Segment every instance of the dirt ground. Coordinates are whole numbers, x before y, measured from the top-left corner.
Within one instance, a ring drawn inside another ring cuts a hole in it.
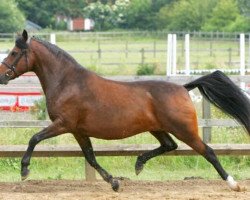
[[[54,181],[29,181],[14,183],[0,183],[0,200],[43,200],[47,199],[60,200],[110,200],[108,199],[117,200],[152,200],[150,199],[159,200],[215,200],[245,200],[250,199],[250,180],[239,181],[240,185],[246,187],[247,191],[241,192],[234,192],[229,189],[224,181],[218,180],[194,180],[172,181],[129,181],[131,180],[122,181],[121,186],[121,191],[117,192],[112,192],[110,185],[102,181],[94,182],[58,180],[60,181],[52,180]]]

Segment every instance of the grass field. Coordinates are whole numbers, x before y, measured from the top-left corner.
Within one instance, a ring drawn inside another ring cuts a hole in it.
[[[60,40],[57,42],[58,46],[69,52],[78,61],[83,65],[101,74],[110,75],[127,75],[136,74],[137,69],[142,60],[142,55],[140,51],[143,47],[145,51],[144,63],[148,62],[156,66],[156,74],[165,74],[166,58],[166,39],[158,38],[129,38],[106,40],[99,41],[94,39],[86,39],[78,40],[69,38],[68,40]],[[184,177],[197,176],[214,179],[219,177],[217,173],[209,163],[200,156],[160,156],[149,161],[145,167],[144,171],[137,177],[134,172],[134,166],[136,157],[98,157],[97,159],[102,166],[115,176],[125,176],[132,179],[157,180],[184,179]],[[236,66],[229,66],[224,63],[229,61],[229,53],[226,49],[233,48],[231,56],[232,62],[239,60],[238,45],[238,41],[218,41],[214,42],[201,40],[191,40],[191,60],[193,69],[197,68],[201,69],[210,68],[233,68]],[[30,169],[31,169],[30,179],[80,179],[84,178],[84,158],[32,158]],[[250,160],[249,156],[221,156],[220,159],[222,164],[229,173],[239,179],[250,179]],[[212,128],[212,143],[250,143],[249,137],[245,134],[241,128]],[[27,144],[31,136],[39,130],[37,129],[16,129],[6,128],[1,130],[0,135],[0,145],[15,144]],[[0,158],[0,181],[16,181],[20,180],[20,158]],[[137,144],[144,143],[157,143],[156,140],[146,133],[123,140],[115,141],[106,141],[93,139],[93,143],[133,143]],[[69,134],[42,142],[42,144],[76,144],[74,138]],[[184,61],[183,40],[178,41],[178,69],[184,69]],[[0,42],[0,51],[13,48],[13,42]],[[214,110],[212,114],[214,118],[222,118],[226,117],[220,111]],[[97,52],[76,53],[72,51],[95,51]],[[100,48],[103,52],[99,59],[97,51]],[[154,49],[162,51],[160,52],[146,52]],[[110,52],[113,50],[119,50],[122,52]],[[211,45],[214,50],[210,53]],[[126,54],[125,49],[131,51]],[[198,113],[200,116],[200,109],[198,108]],[[132,62],[137,64],[128,64]]]
[[[100,74],[111,75],[131,75],[136,73],[139,64],[144,63],[148,63],[156,67],[156,74],[166,74],[167,49],[167,39],[154,37],[139,38],[135,37],[117,38],[109,38],[98,40],[99,39],[85,38],[78,39],[71,37],[61,39],[59,35],[57,45],[71,54],[80,64],[97,72]],[[190,45],[190,55],[191,69],[211,69],[215,68],[217,69],[224,68],[231,69],[238,68],[239,58],[239,45],[237,40],[215,41],[195,39],[191,38]],[[184,42],[183,38],[179,38],[177,44],[177,70],[181,70],[185,68],[185,57]],[[11,49],[15,43],[12,42],[0,42],[0,51]],[[249,61],[249,47],[247,42],[246,45],[246,60]],[[142,53],[142,49],[144,49],[144,53]]]
[[[218,174],[206,160],[200,156],[160,156],[149,161],[145,167],[143,172],[137,177],[134,172],[134,165],[137,157],[97,157],[98,162],[106,169],[115,176],[124,176],[136,180],[163,180],[182,179],[186,177],[195,176],[210,179],[218,178]],[[84,179],[84,158],[32,158],[30,167],[31,171],[30,179]],[[238,179],[245,179],[250,178],[250,160],[249,156],[239,156],[235,157],[231,156],[220,156],[220,161],[227,171]],[[245,134],[241,128],[214,128],[212,134],[212,143],[249,143],[249,138],[247,134]],[[8,128],[4,129],[1,129],[0,138],[0,144],[28,144],[29,138],[39,129],[13,129]],[[0,173],[1,181],[16,181],[20,180],[20,158],[0,158]],[[124,143],[145,144],[158,143],[150,134],[145,133],[124,140],[104,141],[105,140],[92,139],[94,144],[115,144]],[[66,144],[76,144],[75,140],[69,133],[43,142],[40,144],[51,144],[55,145]]]

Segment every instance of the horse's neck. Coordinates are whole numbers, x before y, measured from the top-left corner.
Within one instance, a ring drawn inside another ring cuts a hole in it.
[[[36,52],[37,60],[37,64],[35,67],[34,71],[38,77],[42,86],[43,90],[46,95],[49,91],[53,91],[57,88],[61,88],[59,86],[66,82],[70,82],[74,81],[75,73],[76,75],[79,71],[84,74],[86,70],[86,74],[87,72],[88,71],[83,68],[80,70],[79,67],[75,66],[75,63],[69,62],[71,61],[65,62],[59,59],[56,59],[53,55],[49,56],[47,54],[49,53],[38,52],[37,54]]]

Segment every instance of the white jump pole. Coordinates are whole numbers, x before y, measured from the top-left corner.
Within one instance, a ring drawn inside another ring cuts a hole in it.
[[[245,68],[246,70],[245,65],[245,35],[246,34],[242,33],[240,35],[240,75],[243,76],[245,75]],[[245,89],[245,83],[243,82],[241,82],[241,88],[244,89]]]
[[[186,75],[190,75],[190,36],[189,34],[185,34],[185,73]]]
[[[172,62],[172,75],[176,75],[176,70],[177,54],[177,39],[176,34],[173,34],[172,39],[172,57],[173,55]]]
[[[167,47],[167,62],[166,71],[166,75],[169,76],[171,75],[172,61],[172,34],[168,34]]]
[[[56,44],[56,34],[55,33],[51,33],[50,36],[50,43],[55,44]]]

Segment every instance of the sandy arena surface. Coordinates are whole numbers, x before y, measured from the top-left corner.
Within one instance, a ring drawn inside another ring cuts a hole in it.
[[[58,180],[60,181],[52,180],[54,181],[29,181],[14,183],[0,183],[0,199],[9,200],[43,200],[48,199],[59,200],[63,199],[64,200],[110,200],[108,199],[117,200],[152,200],[150,199],[159,200],[209,200],[250,200],[250,180],[239,181],[240,185],[246,187],[247,191],[241,192],[232,192],[222,180],[195,180],[173,181],[129,181],[131,180],[122,181],[121,186],[121,192],[112,192],[110,185],[102,181],[94,182]]]

